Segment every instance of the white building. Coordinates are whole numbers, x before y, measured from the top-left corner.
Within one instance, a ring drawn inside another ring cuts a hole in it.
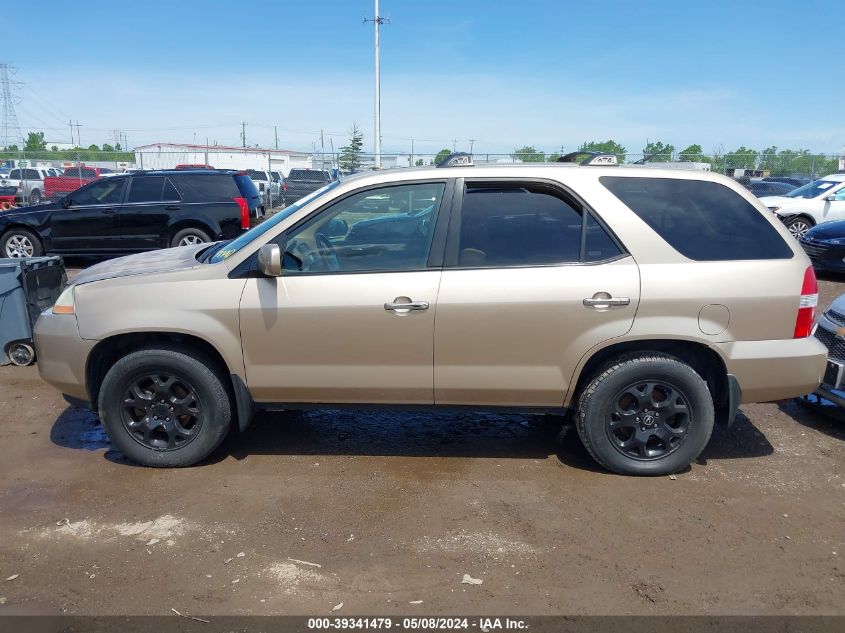
[[[179,165],[208,165],[220,169],[236,169],[243,170],[250,169],[268,171],[280,171],[287,177],[291,168],[310,168],[312,164],[311,154],[281,149],[231,147],[168,143],[156,143],[134,147],[135,166],[140,169],[171,169]]]

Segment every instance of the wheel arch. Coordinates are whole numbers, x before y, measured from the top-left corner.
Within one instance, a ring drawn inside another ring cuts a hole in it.
[[[192,218],[190,219],[183,219],[174,221],[168,228],[167,235],[167,243],[170,244],[177,233],[182,230],[191,228],[200,230],[208,234],[212,241],[213,241],[220,231],[215,229],[206,222],[199,219]]]
[[[677,358],[690,366],[706,381],[713,398],[718,421],[730,422],[732,403],[736,396],[732,391],[735,387],[729,376],[724,360],[719,353],[705,343],[681,339],[642,339],[611,344],[596,350],[582,361],[580,369],[576,369],[577,378],[574,388],[569,390],[564,405],[569,407],[576,403],[582,390],[604,365],[622,355],[653,352],[665,354]]]

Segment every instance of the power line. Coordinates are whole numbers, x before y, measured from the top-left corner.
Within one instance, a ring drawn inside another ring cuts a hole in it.
[[[12,87],[18,88],[23,85],[21,82],[10,79],[10,71],[12,75],[18,70],[6,64],[0,64],[0,97],[3,103],[2,121],[0,121],[0,146],[6,148],[11,145],[24,142],[23,136],[18,122],[15,110],[16,101],[12,96]]]

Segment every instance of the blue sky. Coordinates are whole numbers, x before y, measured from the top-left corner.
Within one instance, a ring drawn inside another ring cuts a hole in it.
[[[502,1],[382,0],[382,15],[393,18],[382,30],[382,130],[384,151],[408,152],[413,137],[417,154],[453,145],[465,150],[473,137],[476,151],[508,152],[527,143],[548,150],[577,147],[583,140],[615,139],[637,154],[649,139],[673,143],[678,149],[697,142],[708,152],[720,146],[729,151],[742,144],[759,149],[772,145],[839,153],[845,145],[845,87],[841,67],[845,52],[840,0],[691,0],[593,1],[545,0]],[[373,72],[372,27],[361,22],[373,14],[373,0],[223,2],[186,0],[105,2],[41,0],[36,20],[45,45],[33,41],[33,22],[32,3],[6,2],[1,59],[19,68],[18,117],[24,131],[42,128],[51,141],[69,141],[68,119],[80,120],[83,145],[108,141],[114,128],[125,130],[131,145],[160,141],[193,142],[240,143],[240,121],[247,121],[247,143],[273,146],[273,125],[279,128],[280,146],[309,150],[324,129],[326,144],[343,145],[354,120],[361,126],[368,149],[373,140]]]

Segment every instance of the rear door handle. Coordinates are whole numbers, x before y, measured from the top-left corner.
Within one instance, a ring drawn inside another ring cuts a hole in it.
[[[613,297],[606,293],[597,293],[591,298],[587,298],[583,299],[583,305],[586,307],[591,307],[600,308],[616,306],[626,306],[630,304],[630,298],[626,297]]]
[[[180,210],[181,207],[177,205],[169,205],[165,207],[165,210],[170,211],[176,211]]]
[[[426,301],[419,301],[399,302],[393,301],[395,302],[386,302],[383,308],[387,311],[421,311],[429,309],[429,303]]]

